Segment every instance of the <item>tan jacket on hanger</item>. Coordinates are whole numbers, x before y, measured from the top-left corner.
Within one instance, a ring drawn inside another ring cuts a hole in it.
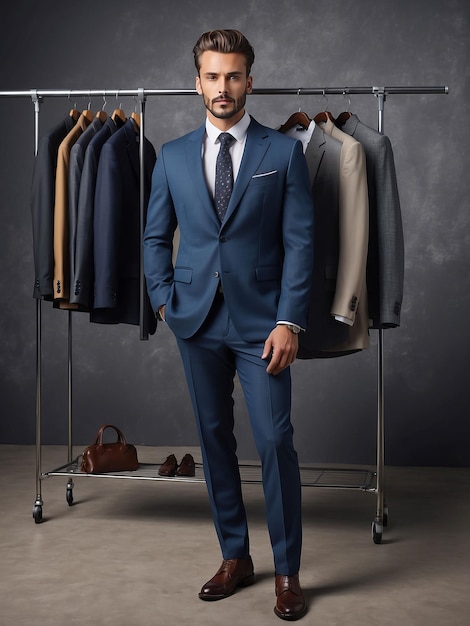
[[[56,176],[54,215],[54,267],[53,296],[55,301],[67,301],[69,297],[70,281],[68,223],[68,179],[70,155],[71,148],[93,119],[95,115],[90,111],[84,111],[73,128],[59,145]]]
[[[369,327],[366,276],[369,222],[369,213],[366,162],[364,151],[360,143],[336,127],[330,119],[317,125],[327,134],[341,142],[339,182],[339,223],[340,227],[339,238],[340,243],[335,294],[331,310],[332,315],[343,319],[351,325],[349,338],[345,345],[338,345],[331,349],[335,351],[369,348]]]
[[[369,212],[366,161],[363,148],[359,142],[337,128],[331,120],[318,124],[322,130],[342,143],[340,158],[340,188],[339,192],[340,218],[340,254],[337,274],[336,293],[332,308],[332,315],[345,317],[355,324],[357,317],[365,316],[365,320],[359,319],[360,323],[365,321],[368,328],[368,320],[366,286],[366,273],[369,225]]]

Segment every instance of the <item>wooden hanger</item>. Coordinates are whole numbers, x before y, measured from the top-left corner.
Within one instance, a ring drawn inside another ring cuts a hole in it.
[[[137,130],[140,129],[140,116],[137,112],[133,111],[131,114],[131,118],[134,122],[137,128]]]
[[[108,115],[107,114],[104,110],[101,110],[97,112],[96,117],[98,119],[103,123],[107,120]]]
[[[82,115],[88,122],[91,122],[94,118],[94,113],[89,109],[85,109],[87,110],[83,110]]]
[[[345,112],[340,113],[338,117],[336,118],[335,123],[337,127],[340,127],[344,125],[344,124],[352,115],[353,114],[348,111],[343,111]]]
[[[126,117],[125,112],[121,109],[119,108],[114,110],[111,116],[112,120],[116,123],[118,123],[118,122],[122,124],[126,122]]]
[[[317,124],[321,123],[325,123],[329,120],[335,123],[335,119],[329,111],[323,111],[318,113],[317,113],[314,118],[314,122]]]
[[[76,122],[80,116],[80,111],[74,108],[72,108],[69,112],[69,116],[73,118]]]
[[[306,129],[310,126],[311,120],[305,112],[301,111],[297,111],[291,115],[285,123],[279,128],[279,132],[284,133],[290,129],[294,127],[299,125]]]
[[[347,90],[346,90],[344,91],[343,92],[343,96],[347,99],[348,105],[348,106],[347,110],[339,114],[339,115],[336,119],[335,123],[338,128],[339,128],[344,125],[345,122],[351,117],[352,113],[350,113],[351,103],[351,99]]]

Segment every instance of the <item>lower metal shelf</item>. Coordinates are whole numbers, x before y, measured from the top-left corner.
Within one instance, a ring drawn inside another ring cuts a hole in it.
[[[300,465],[301,485],[307,487],[315,487],[345,489],[356,489],[364,491],[375,491],[375,485],[376,473],[368,469],[332,468],[324,468],[312,466]],[[118,472],[98,474],[88,474],[80,470],[81,454],[71,462],[50,471],[42,473],[42,478],[53,476],[67,476],[93,478],[106,478],[123,479],[201,483],[205,482],[202,464],[196,462],[195,477],[164,477],[157,475],[161,464],[140,463],[138,470],[131,472]],[[260,465],[255,464],[241,463],[239,466],[242,483],[249,484],[262,484]]]

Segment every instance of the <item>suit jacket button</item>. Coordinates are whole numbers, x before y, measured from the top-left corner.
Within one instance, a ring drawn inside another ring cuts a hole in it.
[[[221,236],[220,239],[221,242],[226,242],[227,240],[228,239],[224,236]]]
[[[214,278],[218,278],[220,277],[220,273],[217,271],[215,272],[214,272],[213,276]]]

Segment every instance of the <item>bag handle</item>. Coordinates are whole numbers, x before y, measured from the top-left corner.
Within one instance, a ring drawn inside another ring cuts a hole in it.
[[[111,424],[107,424],[100,427],[96,437],[95,444],[103,446],[103,435],[104,431],[108,428],[112,428],[117,434],[117,439],[116,443],[120,443],[124,445],[127,445],[125,438],[121,430],[117,427]]]

